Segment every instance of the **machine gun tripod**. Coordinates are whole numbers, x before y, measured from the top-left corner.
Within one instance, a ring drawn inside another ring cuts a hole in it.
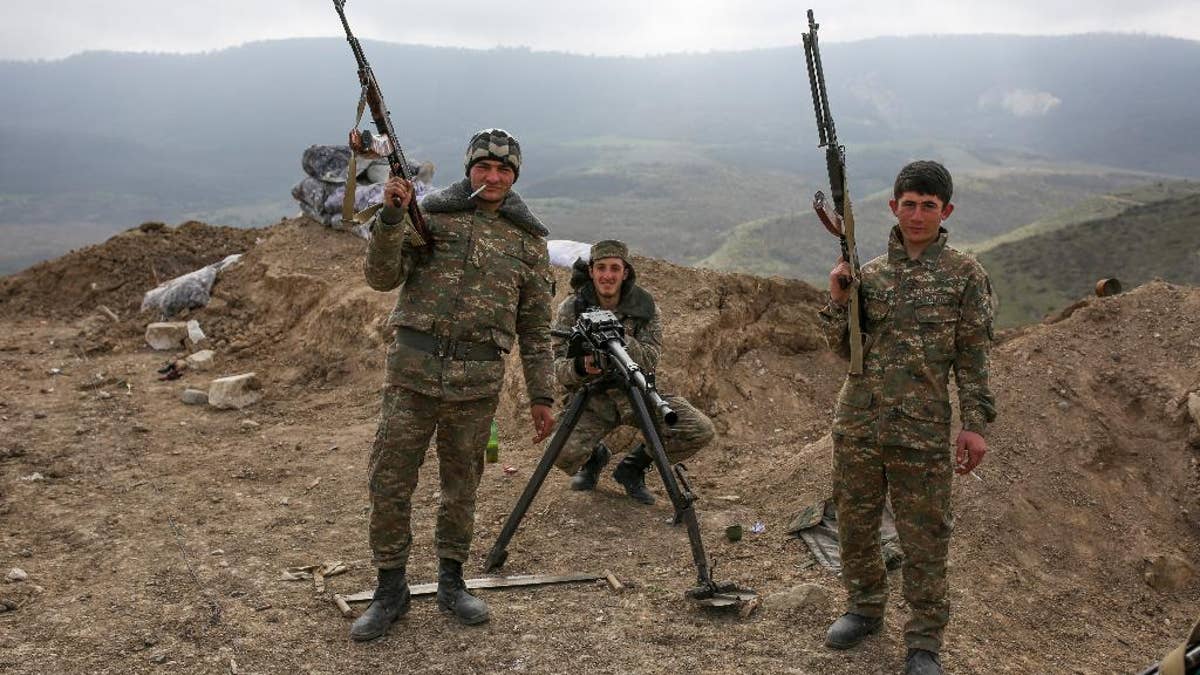
[[[693,503],[695,499],[683,464],[671,466],[650,412],[653,408],[669,427],[677,423],[677,415],[655,390],[653,375],[646,375],[625,350],[624,327],[613,313],[607,310],[593,309],[582,313],[571,332],[552,331],[556,336],[569,339],[568,356],[592,354],[603,374],[587,382],[573,395],[549,444],[524,491],[506,521],[486,560],[485,571],[497,572],[508,558],[507,546],[579,420],[590,395],[614,388],[621,388],[627,394],[649,453],[662,479],[675,510],[675,523],[685,523],[697,572],[697,585],[684,593],[687,597],[705,606],[729,606],[753,599],[756,593],[730,582],[719,583],[712,580],[713,565],[705,551]]]

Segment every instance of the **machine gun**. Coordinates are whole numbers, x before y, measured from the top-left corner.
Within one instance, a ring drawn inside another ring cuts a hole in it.
[[[624,349],[624,326],[612,311],[594,309],[581,313],[573,330],[569,332],[553,331],[557,336],[568,338],[568,357],[592,354],[602,370],[610,370],[621,379],[638,390],[645,398],[648,404],[661,415],[668,426],[676,425],[678,416],[661,397],[654,386],[654,376],[645,374]]]
[[[386,157],[392,175],[411,181],[413,176],[409,164],[397,139],[390,118],[390,114],[384,101],[381,90],[357,38],[353,35],[344,12],[345,0],[332,0],[343,25],[350,45],[358,66],[358,75],[362,89],[359,106],[359,118],[362,114],[364,101],[370,108],[373,121],[378,133],[386,136],[390,146],[390,150]],[[428,251],[433,241],[417,201],[414,197],[409,203],[407,211],[415,231],[422,243],[417,248]],[[364,145],[370,146],[369,134],[364,139]],[[348,179],[353,182],[353,168]],[[346,192],[351,193],[352,187]]]
[[[705,551],[693,503],[696,499],[687,478],[686,466],[679,464],[671,467],[650,411],[655,409],[668,427],[678,422],[676,414],[656,391],[653,374],[646,374],[625,350],[624,327],[616,315],[606,310],[592,309],[581,313],[571,331],[551,331],[555,336],[567,339],[569,356],[591,355],[602,374],[584,383],[571,399],[556,431],[525,489],[505,523],[485,562],[485,571],[496,572],[503,566],[508,556],[507,546],[577,423],[591,394],[613,388],[623,389],[628,396],[646,445],[675,508],[675,521],[686,525],[698,578],[697,585],[684,593],[687,597],[703,605],[717,607],[733,605],[756,598],[754,591],[729,583],[714,582],[711,575],[713,566]]]
[[[825,228],[840,240],[842,258],[850,265],[851,276],[838,279],[841,287],[849,290],[850,374],[861,374],[863,366],[863,346],[860,292],[861,269],[855,243],[855,226],[845,169],[845,147],[839,144],[831,115],[817,37],[819,24],[815,23],[813,9],[807,11],[809,31],[802,36],[810,85],[819,135],[819,147],[826,148],[826,163],[833,203],[833,212],[829,210],[824,193],[819,191],[814,194],[813,207]]]

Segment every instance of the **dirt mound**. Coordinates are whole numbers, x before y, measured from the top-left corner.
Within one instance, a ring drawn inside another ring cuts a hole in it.
[[[998,421],[988,429],[989,453],[976,479],[958,477],[955,488],[956,531],[951,553],[953,618],[951,629],[970,653],[987,654],[986,640],[996,641],[995,621],[1032,630],[1005,629],[1013,660],[1000,668],[985,658],[965,657],[971,672],[1061,672],[1081,671],[1132,671],[1174,640],[1195,617],[1200,550],[1200,431],[1184,410],[1188,393],[1200,391],[1200,289],[1155,282],[1120,296],[1082,301],[1068,318],[1023,329],[994,349],[992,386],[998,402]],[[785,509],[789,500],[778,497],[796,487],[804,501],[816,501],[829,493],[831,442],[826,436],[783,461],[786,479],[776,479],[762,466],[758,474],[770,487],[764,500]]]
[[[105,305],[122,317],[137,312],[144,293],[164,281],[195,270],[233,253],[241,253],[252,247],[263,231],[212,226],[190,220],[174,228],[160,223],[147,223],[116,235],[102,243],[73,251],[62,257],[37,264],[18,274],[0,278],[0,316],[14,317],[23,316],[75,318],[95,311],[98,305]]]
[[[361,591],[373,582],[365,547],[364,461],[375,427],[388,313],[396,294],[371,291],[361,279],[362,240],[294,219],[255,234],[190,224],[169,232],[127,232],[101,245],[0,281],[7,323],[0,347],[0,512],[9,524],[0,555],[27,570],[31,583],[6,585],[0,598],[16,605],[10,632],[0,638],[18,672],[113,669],[141,671],[172,660],[195,672],[228,668],[229,658],[254,671],[368,669],[368,661],[420,662],[430,672],[505,670],[560,672],[567,661],[596,672],[881,672],[901,669],[903,609],[890,616],[884,634],[847,655],[818,646],[842,596],[839,583],[782,531],[796,510],[829,494],[831,411],[846,366],[823,346],[815,316],[824,294],[801,282],[698,270],[638,257],[639,277],[660,302],[667,337],[659,388],[687,396],[714,418],[719,438],[690,462],[706,545],[718,565],[715,577],[751,584],[767,595],[807,582],[827,589],[828,601],[796,612],[767,606],[748,620],[700,614],[680,597],[694,577],[684,532],[670,526],[670,505],[635,508],[605,476],[595,493],[573,493],[558,473],[549,478],[510,549],[509,574],[610,569],[632,588],[624,595],[581,586],[491,593],[494,622],[470,635],[449,625],[423,600],[367,661],[349,641],[327,594]],[[1200,386],[1200,289],[1153,283],[1120,296],[1086,301],[1065,319],[1014,332],[994,349],[993,370],[1000,417],[988,434],[991,450],[976,479],[957,479],[951,589],[954,612],[944,657],[953,673],[1126,672],[1146,664],[1181,638],[1199,592],[1200,476],[1183,400]],[[149,264],[188,247],[165,245],[167,237],[221,243],[161,277],[185,272],[244,247],[247,255],[217,281],[210,306],[189,312],[210,336],[221,374],[255,370],[264,381],[265,400],[240,414],[184,406],[176,400],[182,384],[205,385],[208,374],[188,373],[183,382],[159,382],[154,371],[164,358],[142,346],[143,315],[105,323],[26,320],[27,315],[80,317],[100,303],[129,310],[153,282]],[[542,453],[528,443],[527,404],[514,354],[499,412],[502,467],[488,464],[480,491],[472,575]],[[436,461],[430,461],[414,499],[414,581],[433,575],[432,531],[437,499]],[[282,567],[345,559],[352,573],[327,580],[328,591],[278,580]],[[721,538],[725,524],[760,522],[767,530],[735,544]],[[126,271],[123,285],[90,289],[87,268]],[[566,270],[557,271],[560,298],[568,288]],[[579,634],[598,648],[581,657]],[[58,298],[55,279],[70,280]],[[99,339],[112,349],[87,349]]]

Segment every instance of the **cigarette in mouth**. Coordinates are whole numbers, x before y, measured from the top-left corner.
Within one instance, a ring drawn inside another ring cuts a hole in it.
[[[484,191],[488,186],[485,184],[480,186],[477,190],[470,194],[469,198],[474,198]]]

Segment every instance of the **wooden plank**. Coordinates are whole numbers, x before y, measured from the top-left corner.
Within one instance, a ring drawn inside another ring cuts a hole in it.
[[[491,577],[475,578],[466,580],[466,585],[469,590],[544,585],[588,581],[593,581],[603,576],[597,574],[575,573],[563,575],[524,575],[501,577]],[[436,593],[437,583],[415,584],[409,587],[412,596],[432,595]],[[373,598],[373,590],[369,590],[341,597],[348,603],[367,602]]]

